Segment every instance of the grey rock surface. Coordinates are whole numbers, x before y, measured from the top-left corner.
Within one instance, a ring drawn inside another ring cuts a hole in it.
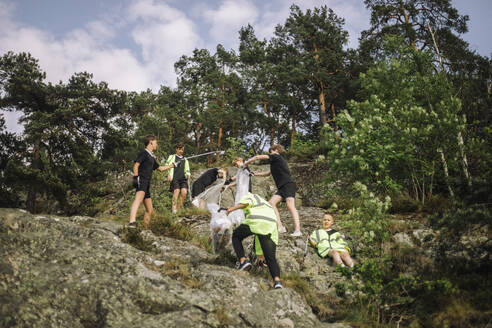
[[[32,215],[24,211],[11,209],[0,209],[0,326],[7,327],[226,327],[342,327],[347,325],[320,322],[302,297],[291,289],[273,290],[268,275],[242,272],[237,272],[229,261],[224,262],[216,256],[186,242],[164,237],[158,237],[147,231],[142,232],[142,236],[154,244],[154,252],[143,252],[121,241],[120,224],[82,216],[62,217],[47,215]],[[300,271],[299,252],[303,252],[302,243],[293,238],[283,237],[278,251],[280,263],[284,273]],[[306,279],[316,280],[316,275],[320,276],[318,283],[329,290],[329,282],[336,273],[329,263],[321,261],[311,250],[302,265]]]

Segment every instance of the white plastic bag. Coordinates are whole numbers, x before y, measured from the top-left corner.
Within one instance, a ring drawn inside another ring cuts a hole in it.
[[[225,209],[220,210],[220,205],[212,203],[208,203],[207,206],[211,214],[210,230],[212,242],[213,249],[214,253],[216,253],[224,248],[229,242],[231,234],[231,230],[232,224],[227,215]]]
[[[242,166],[242,167],[238,169],[236,176],[236,191],[235,200],[234,204],[237,205],[242,198],[248,193],[249,188],[250,176],[250,172],[246,167]],[[240,224],[244,221],[245,217],[243,210],[237,210],[230,213],[228,217],[232,224],[236,226]]]

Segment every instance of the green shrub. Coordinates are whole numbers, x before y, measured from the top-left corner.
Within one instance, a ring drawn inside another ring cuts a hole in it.
[[[373,257],[382,255],[383,243],[389,240],[390,236],[388,228],[389,224],[389,220],[385,214],[391,205],[391,199],[387,196],[384,201],[379,200],[374,193],[370,192],[367,187],[359,182],[355,182],[353,186],[354,192],[359,196],[353,200],[354,207],[347,212],[349,213],[343,216],[342,225],[350,229],[351,231],[364,246],[360,251],[363,256]]]
[[[452,202],[453,201],[447,198],[442,195],[432,195],[426,199],[423,206],[422,207],[422,211],[429,214],[443,213],[453,206]]]
[[[406,213],[417,212],[420,207],[420,203],[416,200],[407,194],[403,193],[396,193],[391,196],[391,207],[388,212],[393,214],[397,213]]]
[[[191,240],[193,235],[191,229],[186,225],[180,223],[176,223],[173,217],[165,214],[157,214],[159,215],[154,215],[150,221],[149,228],[155,235],[165,236],[185,241]]]
[[[144,239],[141,233],[142,231],[140,227],[134,228],[123,227],[117,232],[123,242],[127,243],[140,250],[149,252],[155,250],[155,248],[152,244],[152,241]]]
[[[289,158],[295,158],[299,161],[304,161],[309,160],[315,158],[319,154],[320,150],[320,146],[319,141],[310,139],[306,139],[305,137],[300,134],[296,134],[296,138],[295,138],[292,146],[289,150],[287,156]]]

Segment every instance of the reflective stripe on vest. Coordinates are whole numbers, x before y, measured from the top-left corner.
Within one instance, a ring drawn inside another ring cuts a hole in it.
[[[261,206],[266,206],[270,208],[274,208],[267,202],[263,202],[261,198],[258,195],[254,194],[253,195],[255,199],[247,198],[252,200],[253,204],[250,208],[253,208]],[[256,203],[255,201],[256,199]]]
[[[319,231],[321,230],[316,230],[316,240],[317,238],[316,242],[317,244],[321,243],[321,242],[326,240],[326,241],[330,242],[330,240],[326,238],[320,239]]]
[[[350,250],[347,243],[344,239],[339,232],[333,229],[329,231],[326,231],[322,229],[319,229],[314,231],[311,235],[311,237],[316,244],[317,251],[320,256],[325,257],[328,252],[333,249],[338,250],[344,249],[350,252]]]
[[[249,219],[253,219],[264,220],[273,222],[277,223],[277,220],[269,217],[258,215],[249,215],[248,217]]]

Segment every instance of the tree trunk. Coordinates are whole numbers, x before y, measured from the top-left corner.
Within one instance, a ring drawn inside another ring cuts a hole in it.
[[[221,149],[223,133],[223,122],[224,121],[220,120],[219,125],[218,139],[217,146],[217,150],[219,150]],[[220,153],[218,153],[217,156],[217,162],[220,162]]]
[[[326,111],[325,95],[324,90],[324,86],[322,81],[318,81],[319,96],[320,106],[320,118],[321,126],[323,127],[327,124]],[[313,47],[315,55],[314,56],[315,60],[318,65],[318,70],[317,68],[318,75],[320,71],[319,64],[319,58],[318,47],[316,43],[313,43]]]
[[[333,102],[331,105],[332,120],[336,119],[335,118],[335,107]]]
[[[406,12],[403,1],[400,1],[401,7],[401,11],[403,15],[405,20],[406,26],[407,35],[410,40],[410,43],[415,50],[417,49],[416,44],[414,39],[411,35],[411,28],[408,15]]]
[[[37,186],[35,181],[33,184],[32,182],[27,195],[26,204],[27,210],[32,213],[36,213],[36,206]],[[40,149],[41,140],[40,139],[36,139],[33,149],[33,154],[31,168],[36,171],[39,167]]]
[[[199,154],[201,147],[201,129],[204,123],[198,122],[196,127],[195,130],[195,138],[196,150]]]
[[[473,186],[472,185],[471,177],[468,170],[468,164],[466,155],[464,149],[464,143],[461,131],[459,131],[458,134],[458,143],[461,157],[461,161],[463,172],[467,181],[468,188],[469,187]]]
[[[323,127],[327,125],[326,106],[324,88],[322,84],[320,86],[319,100],[320,102],[320,118],[321,126]]]
[[[449,175],[448,168],[444,153],[441,147],[437,149],[438,152],[441,156],[441,161],[443,166],[445,177],[446,183],[451,197],[454,198],[454,193],[451,187],[449,180]]]
[[[296,112],[294,109],[292,116],[292,124],[291,128],[292,128],[291,134],[290,147],[292,149],[295,138],[296,128]]]
[[[272,126],[270,130],[270,146],[273,146],[274,144],[275,128]],[[263,102],[264,111],[269,119],[271,118],[271,114],[268,108],[267,103],[268,102]]]

